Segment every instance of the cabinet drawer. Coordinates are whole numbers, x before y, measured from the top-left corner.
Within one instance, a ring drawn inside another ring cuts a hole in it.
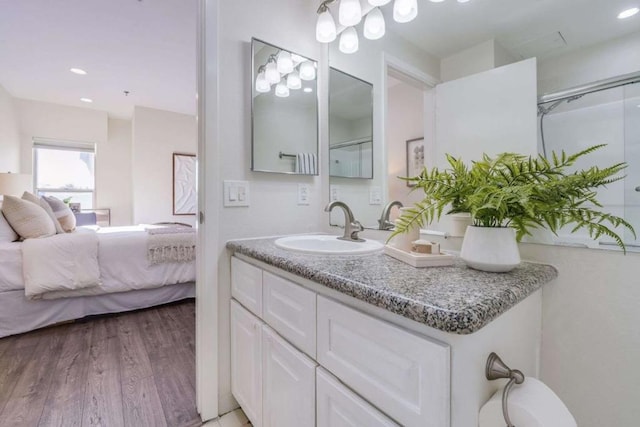
[[[315,377],[316,363],[308,357],[293,347],[267,326],[263,326],[263,427],[315,427]]]
[[[281,335],[307,354],[314,358],[316,354],[316,294],[294,283],[265,271],[263,277],[263,319]]]
[[[316,427],[360,426],[373,427],[400,427],[398,425],[356,394],[347,388],[334,377],[322,368],[317,368],[316,373],[317,407],[317,420]]]
[[[231,262],[231,288],[232,296],[250,311],[260,317],[262,317],[262,286],[263,274],[262,270],[233,256]]]
[[[344,383],[382,411],[406,427],[440,427],[449,425],[450,411],[450,360],[449,347],[416,335],[323,297],[317,296],[317,360]]]

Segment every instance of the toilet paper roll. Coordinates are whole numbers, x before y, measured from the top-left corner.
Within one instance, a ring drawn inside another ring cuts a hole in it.
[[[518,427],[577,427],[576,421],[563,403],[555,393],[542,382],[534,378],[527,377],[523,384],[514,386],[509,394],[508,401],[508,409],[511,422]],[[502,389],[501,387],[481,409],[479,419],[479,427],[505,427],[505,422],[502,409]]]

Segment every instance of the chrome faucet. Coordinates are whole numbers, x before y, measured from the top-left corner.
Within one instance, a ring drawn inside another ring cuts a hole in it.
[[[392,201],[387,204],[383,209],[381,217],[378,221],[379,225],[379,230],[391,230],[395,227],[394,223],[390,221],[390,211],[394,206],[398,206],[400,209],[404,205],[399,201]]]
[[[339,239],[347,241],[363,242],[365,240],[358,237],[358,233],[364,230],[364,228],[359,221],[355,220],[353,214],[351,210],[344,202],[338,201],[333,201],[328,204],[325,208],[325,212],[331,212],[333,208],[338,207],[342,209],[344,213],[345,217],[345,222],[344,233],[343,237],[339,237]]]

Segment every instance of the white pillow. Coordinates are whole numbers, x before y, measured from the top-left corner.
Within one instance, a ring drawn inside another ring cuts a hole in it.
[[[44,203],[48,203],[57,221],[60,225],[64,232],[73,232],[76,227],[76,218],[74,214],[68,206],[61,200],[54,197],[47,196],[43,196]]]
[[[56,234],[56,229],[54,223],[45,210],[37,204],[11,196],[4,196],[2,207],[2,213],[15,232],[24,239],[46,237]]]
[[[47,213],[52,220],[58,234],[65,233],[65,231],[60,224],[56,216],[51,207],[44,198],[37,199],[39,198],[32,193],[25,191],[22,196],[22,199],[29,201],[42,207]]]
[[[11,242],[17,241],[19,237],[11,227],[4,216],[1,211],[2,207],[2,203],[0,201],[0,243]]]

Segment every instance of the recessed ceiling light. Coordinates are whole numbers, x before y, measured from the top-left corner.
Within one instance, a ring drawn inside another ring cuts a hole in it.
[[[93,103],[93,100],[89,98],[80,98],[80,101],[87,103]]]
[[[625,19],[635,15],[639,12],[640,12],[640,8],[636,7],[635,7],[623,11],[618,14],[618,19]]]
[[[70,71],[75,74],[81,75],[85,75],[88,73],[84,70],[79,68],[71,68]]]
[[[313,90],[313,89],[309,87],[306,87],[302,90],[307,93],[311,93]]]

